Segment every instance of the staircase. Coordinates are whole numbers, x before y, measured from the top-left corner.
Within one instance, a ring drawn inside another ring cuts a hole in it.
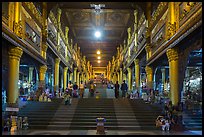
[[[155,123],[156,118],[161,114],[162,110],[162,109],[153,105],[145,103],[146,102],[140,99],[135,99],[133,100],[129,100],[129,102],[132,108],[136,118],[138,122],[138,125],[140,125],[140,129],[143,130],[157,130],[160,128],[156,128]]]
[[[22,107],[18,113],[18,116],[21,117],[28,117],[29,127],[29,129],[47,129],[47,127],[50,123],[51,120],[55,114],[57,109],[62,101],[62,99],[53,99],[52,102],[47,102],[29,101],[27,102],[26,106]]]
[[[202,130],[202,110],[198,109],[196,110],[185,110],[183,113],[183,123],[186,129],[189,130]]]
[[[82,98],[84,99],[79,99],[77,107],[71,124],[70,129],[75,130],[95,130],[96,128],[96,118],[100,117],[100,116],[105,118],[106,120],[105,124],[105,128],[107,128],[110,130],[117,129],[117,120],[115,115],[114,108],[113,99],[101,98],[97,99],[93,98]]]

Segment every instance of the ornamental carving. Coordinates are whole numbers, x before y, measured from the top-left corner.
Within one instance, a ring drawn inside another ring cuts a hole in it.
[[[140,28],[145,19],[145,17],[144,13],[143,13],[140,19],[138,24],[138,28]]]
[[[139,59],[135,59],[134,61],[135,65],[139,65]]]
[[[40,69],[39,72],[45,74],[45,73],[47,70],[47,66],[45,65],[41,66],[40,65]]]
[[[170,39],[176,32],[176,22],[173,23],[175,24],[173,24],[169,22],[168,21],[167,28],[167,39]]]
[[[146,66],[145,69],[147,75],[151,75],[153,72],[152,68],[150,66]]]
[[[46,51],[45,52],[47,51],[47,47],[48,47],[46,43],[43,43],[42,46],[42,51]]]
[[[150,43],[149,45],[148,43],[145,47],[146,52],[148,53],[151,49]]]
[[[56,64],[59,64],[60,62],[60,58],[56,58],[55,61]]]
[[[47,26],[46,24],[45,26],[43,26],[42,30],[42,34],[45,39],[48,37]]]
[[[180,9],[179,18],[180,21],[185,18],[187,14],[191,11],[192,7],[193,9],[194,7],[198,2],[184,2],[178,6],[180,7],[179,11]]]
[[[14,23],[14,33],[20,37],[22,38],[23,32],[22,22],[20,20],[17,24],[17,22]]]
[[[177,61],[178,59],[178,49],[174,48],[172,49],[168,49],[166,52],[168,59],[169,62],[173,61]]]
[[[20,60],[21,57],[23,53],[23,50],[19,47],[13,47],[11,48],[10,48],[8,52],[9,56],[9,58],[13,59]]]
[[[23,6],[24,4],[32,13],[40,23],[41,24],[43,24],[43,20],[41,14],[37,9],[33,3],[34,2],[23,2]]]
[[[165,2],[160,2],[160,3],[157,8],[153,15],[153,16],[150,22],[150,27],[152,27],[152,24],[157,20],[158,16],[159,16],[163,13],[162,12],[167,5],[169,3]]]

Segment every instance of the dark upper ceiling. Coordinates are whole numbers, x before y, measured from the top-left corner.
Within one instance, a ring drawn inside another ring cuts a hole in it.
[[[133,25],[134,17],[134,9],[137,8],[140,10],[138,16],[140,16],[142,11],[144,11],[146,4],[137,2],[133,3],[129,2],[62,2],[58,3],[48,3],[48,9],[54,9],[56,14],[56,7],[59,7],[62,11],[61,19],[62,25],[69,26],[69,32],[73,37],[75,43],[77,43],[83,56],[85,55],[92,65],[94,67],[100,67],[98,66],[104,67],[108,65],[108,61],[111,61],[112,57],[116,55],[117,48],[121,43],[122,45],[124,40],[127,36],[127,28]],[[102,9],[101,14],[96,14],[94,8],[89,5],[92,4],[105,4],[105,7],[100,8]],[[99,48],[102,54],[101,55],[101,64],[97,63],[97,56],[96,52]],[[98,40],[94,35],[95,30],[100,30],[103,36]]]

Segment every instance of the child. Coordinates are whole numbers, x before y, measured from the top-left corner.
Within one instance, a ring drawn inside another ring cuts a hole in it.
[[[168,132],[170,128],[170,122],[168,118],[166,117],[163,121],[164,124],[162,124],[162,130],[165,131],[165,128]]]

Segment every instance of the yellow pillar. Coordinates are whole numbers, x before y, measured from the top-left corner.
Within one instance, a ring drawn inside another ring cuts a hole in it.
[[[17,47],[11,47],[9,50],[8,55],[9,53],[9,74],[8,78],[9,76],[8,91],[8,101],[6,102],[11,103],[16,103],[16,102],[18,98],[18,87],[19,73],[20,59],[23,53],[23,50],[21,48]]]
[[[139,67],[140,69],[139,64],[139,59],[135,59],[134,61],[135,65],[135,79],[136,89],[139,90],[140,84],[140,74]]]
[[[173,105],[177,105],[179,101],[179,73],[178,68],[179,70],[178,66],[179,68],[178,59],[178,49],[174,48],[172,49],[168,49],[166,53],[168,58],[169,65],[169,69],[170,75],[169,74],[170,82],[170,94],[171,94],[170,98],[172,102]]]
[[[73,83],[77,82],[77,67],[75,67],[74,70],[74,76]]]
[[[20,2],[15,2],[14,5],[15,3],[14,8],[14,12],[15,10],[14,15],[14,33],[18,36],[22,38],[22,22],[20,20],[21,16],[20,18],[21,14],[21,9],[22,3]]]
[[[131,68],[127,68],[128,74],[128,90],[132,90],[132,72]]]
[[[162,75],[162,82],[163,88],[164,90],[165,80],[165,68],[163,68],[161,69]]]
[[[128,45],[129,47],[131,36],[131,29],[130,26],[127,30],[128,34]]]
[[[42,15],[43,22],[42,26],[43,24],[42,33],[42,38],[41,51],[41,55],[45,60],[46,58],[46,56],[47,46],[48,48],[47,43],[46,45],[48,35],[47,30],[47,2],[43,2]]]
[[[41,66],[40,65],[39,76],[39,81],[40,79],[39,87],[44,87],[45,85],[45,74],[47,70],[47,66],[45,65]]]
[[[126,74],[123,73],[123,80],[127,81],[125,80],[127,80]]]
[[[73,73],[70,73],[69,77],[69,81],[73,82]]]
[[[150,66],[146,66],[145,69],[147,77],[147,87],[150,89],[154,88],[153,87],[153,71],[151,67]]]
[[[145,34],[146,39],[146,43],[147,43],[145,47],[146,53],[146,60],[148,60],[151,56],[152,52],[151,54],[151,46],[150,42],[151,42],[150,38],[151,32],[150,28],[151,14],[152,5],[151,2],[147,2],[146,9],[147,13],[146,11],[146,19],[147,17],[146,26],[146,30],[147,28],[146,32],[146,36]]]
[[[9,2],[9,8],[8,12],[9,16],[8,21],[8,25],[11,31],[12,30],[13,32],[14,28],[13,30],[14,24],[13,25],[14,22],[14,18],[15,14],[14,16],[15,12],[14,14],[15,10],[15,3],[13,2]]]
[[[58,8],[57,13],[57,22],[58,26],[57,37],[57,50],[61,49],[59,48],[60,46],[60,33],[59,29],[61,29],[61,24],[60,20],[62,11],[60,11],[62,10]]]
[[[120,82],[120,74],[121,73],[117,72],[117,81]]]
[[[60,60],[61,59],[57,58],[55,60],[55,71],[54,75],[55,73],[54,80],[54,90],[55,92],[58,91],[59,85],[59,68]]]
[[[120,68],[120,84],[122,84],[123,80],[123,75],[122,68]]]
[[[80,72],[77,72],[77,81],[76,81],[78,86],[79,86],[80,80]]]
[[[134,10],[134,18],[135,16],[134,28],[135,42],[135,47],[137,47],[137,42],[138,40],[137,36],[138,38],[138,27],[137,22],[138,10]]]
[[[166,34],[167,40],[171,38],[176,32],[176,23],[175,8],[175,2],[169,2],[168,5],[169,10],[168,15],[168,22],[167,27],[168,31],[167,29],[167,36]]]
[[[67,87],[67,73],[68,67],[64,67],[64,82],[63,86],[64,84],[63,88],[64,86],[64,92]]]

